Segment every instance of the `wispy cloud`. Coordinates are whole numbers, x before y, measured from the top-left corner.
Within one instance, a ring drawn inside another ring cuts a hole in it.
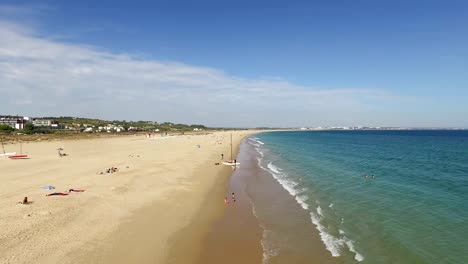
[[[141,119],[195,123],[226,126],[287,126],[315,124],[359,123],[359,113],[368,109],[369,103],[387,102],[398,100],[397,96],[381,89],[321,89],[296,85],[281,79],[248,79],[230,75],[220,70],[174,62],[166,62],[146,59],[130,54],[118,54],[84,45],[66,43],[42,37],[33,30],[14,23],[0,21],[0,102],[2,113],[22,113],[32,115],[61,115],[88,116],[115,119]]]

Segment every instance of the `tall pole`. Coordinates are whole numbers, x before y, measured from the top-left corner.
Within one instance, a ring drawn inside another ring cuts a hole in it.
[[[3,137],[1,137],[2,148],[5,155],[5,152],[6,154],[4,147]]]

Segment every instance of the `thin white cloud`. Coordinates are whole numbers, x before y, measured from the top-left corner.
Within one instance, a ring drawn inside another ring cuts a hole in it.
[[[34,116],[49,115],[62,115],[85,116],[113,119],[139,119],[193,123],[202,123],[214,126],[295,126],[319,124],[328,125],[341,123],[351,125],[366,121],[359,119],[359,114],[367,110],[368,102],[376,103],[398,100],[398,97],[380,89],[319,89],[295,85],[281,79],[248,79],[232,76],[216,69],[188,65],[181,63],[150,60],[128,54],[118,54],[84,45],[66,43],[41,37],[32,30],[13,23],[0,21],[0,110],[1,114],[12,113],[21,113]]]

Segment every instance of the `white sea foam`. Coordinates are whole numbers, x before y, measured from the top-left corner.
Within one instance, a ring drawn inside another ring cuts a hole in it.
[[[364,259],[364,258],[360,253],[356,252],[355,256],[355,260],[359,262],[363,261]]]
[[[345,236],[345,232],[339,228],[340,237],[333,236],[321,222],[324,216],[322,208],[319,205],[316,209],[318,213],[310,212],[311,220],[319,232],[322,241],[327,249],[333,257],[341,256],[341,251],[347,248],[350,252],[354,253],[354,259],[359,262],[363,261],[364,259],[363,255],[356,251],[353,241]],[[302,194],[308,190],[307,188],[297,189],[298,183],[291,179],[288,179],[286,174],[283,173],[281,168],[277,167],[271,161],[267,164],[266,168],[262,165],[264,153],[260,151],[258,147],[256,147],[257,152],[262,156],[257,158],[259,167],[271,174],[289,194],[293,196],[298,203],[305,210],[309,210],[309,204],[306,203],[309,199],[309,196]],[[263,229],[262,241],[261,242],[263,250],[263,264],[267,264],[271,258],[278,254],[278,248],[274,246],[274,241],[272,238],[273,232],[262,227]],[[331,202],[328,207],[330,208],[335,205]],[[341,218],[341,223],[344,223],[344,218]],[[316,200],[316,204],[320,204],[320,202]]]
[[[267,170],[261,165],[263,164],[261,164],[263,159],[259,157],[257,157],[257,162],[259,167],[265,170]]]
[[[365,259],[364,258],[361,254],[356,251],[354,245],[353,241],[345,237],[343,237],[344,240],[350,252],[354,253],[355,254],[354,259],[360,262]]]
[[[319,232],[321,239],[325,245],[328,251],[335,257],[341,256],[341,251],[346,248],[351,252],[354,253],[354,259],[359,262],[364,260],[364,256],[357,252],[354,246],[354,241],[346,237],[344,231],[340,229],[338,231],[341,237],[336,237],[330,234],[329,232],[321,222],[321,217],[313,212],[310,213],[312,222],[316,227]]]
[[[264,154],[259,148],[255,148],[255,149],[260,155],[260,156],[264,157]]]
[[[263,229],[262,238],[261,243],[263,251],[262,262],[264,264],[268,264],[270,259],[278,255],[278,251],[279,251],[276,245],[275,244],[274,235],[273,231],[265,229]]]
[[[320,216],[324,217],[322,210],[320,206],[317,207],[317,212]]]
[[[332,254],[333,257],[337,257],[340,256],[340,251],[344,244],[344,241],[329,234],[327,230],[320,222],[320,217],[316,214],[314,212],[310,212],[310,214],[312,222],[316,227],[316,228],[319,232],[321,239],[323,242],[328,251]]]
[[[307,210],[309,209],[309,205],[305,202],[310,198],[306,195],[298,195],[296,196],[295,197],[296,201],[300,204],[303,209]]]
[[[250,141],[248,141],[249,144],[256,147],[260,147],[262,145],[258,144],[254,139],[253,141],[250,137]]]
[[[278,255],[279,248],[276,246],[275,241],[273,235],[273,231],[266,229],[266,227],[260,223],[258,215],[254,205],[251,201],[252,208],[252,212],[259,222],[262,230],[262,235],[261,244],[263,252],[262,257],[262,264],[268,264],[270,259],[273,257]]]
[[[249,140],[251,140],[253,142],[257,143],[261,145],[265,145],[263,144],[265,143],[259,140],[257,139],[259,138],[249,138]]]
[[[269,172],[273,177],[273,178],[277,180],[284,189],[288,191],[289,194],[293,196],[298,203],[303,209],[308,210],[310,206],[305,202],[310,198],[306,195],[298,195],[308,190],[307,188],[297,189],[294,187],[298,186],[298,183],[291,179],[288,179],[286,174],[282,173],[282,169],[276,166],[271,162],[270,161],[267,165],[267,169],[265,169],[260,163],[259,165],[261,168]]]
[[[275,173],[280,173],[280,170],[282,169],[280,169],[274,165],[273,165],[271,161],[270,163],[268,163],[267,167],[272,171]]]

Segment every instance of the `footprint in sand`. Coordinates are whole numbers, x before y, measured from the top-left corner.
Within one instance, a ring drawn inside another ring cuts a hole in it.
[[[118,187],[113,187],[110,189],[114,192],[119,193],[124,193],[128,191],[129,190],[128,187],[122,186],[116,186]]]
[[[38,212],[39,215],[43,215],[43,216],[47,215],[51,215],[52,213],[49,211],[42,211]]]

